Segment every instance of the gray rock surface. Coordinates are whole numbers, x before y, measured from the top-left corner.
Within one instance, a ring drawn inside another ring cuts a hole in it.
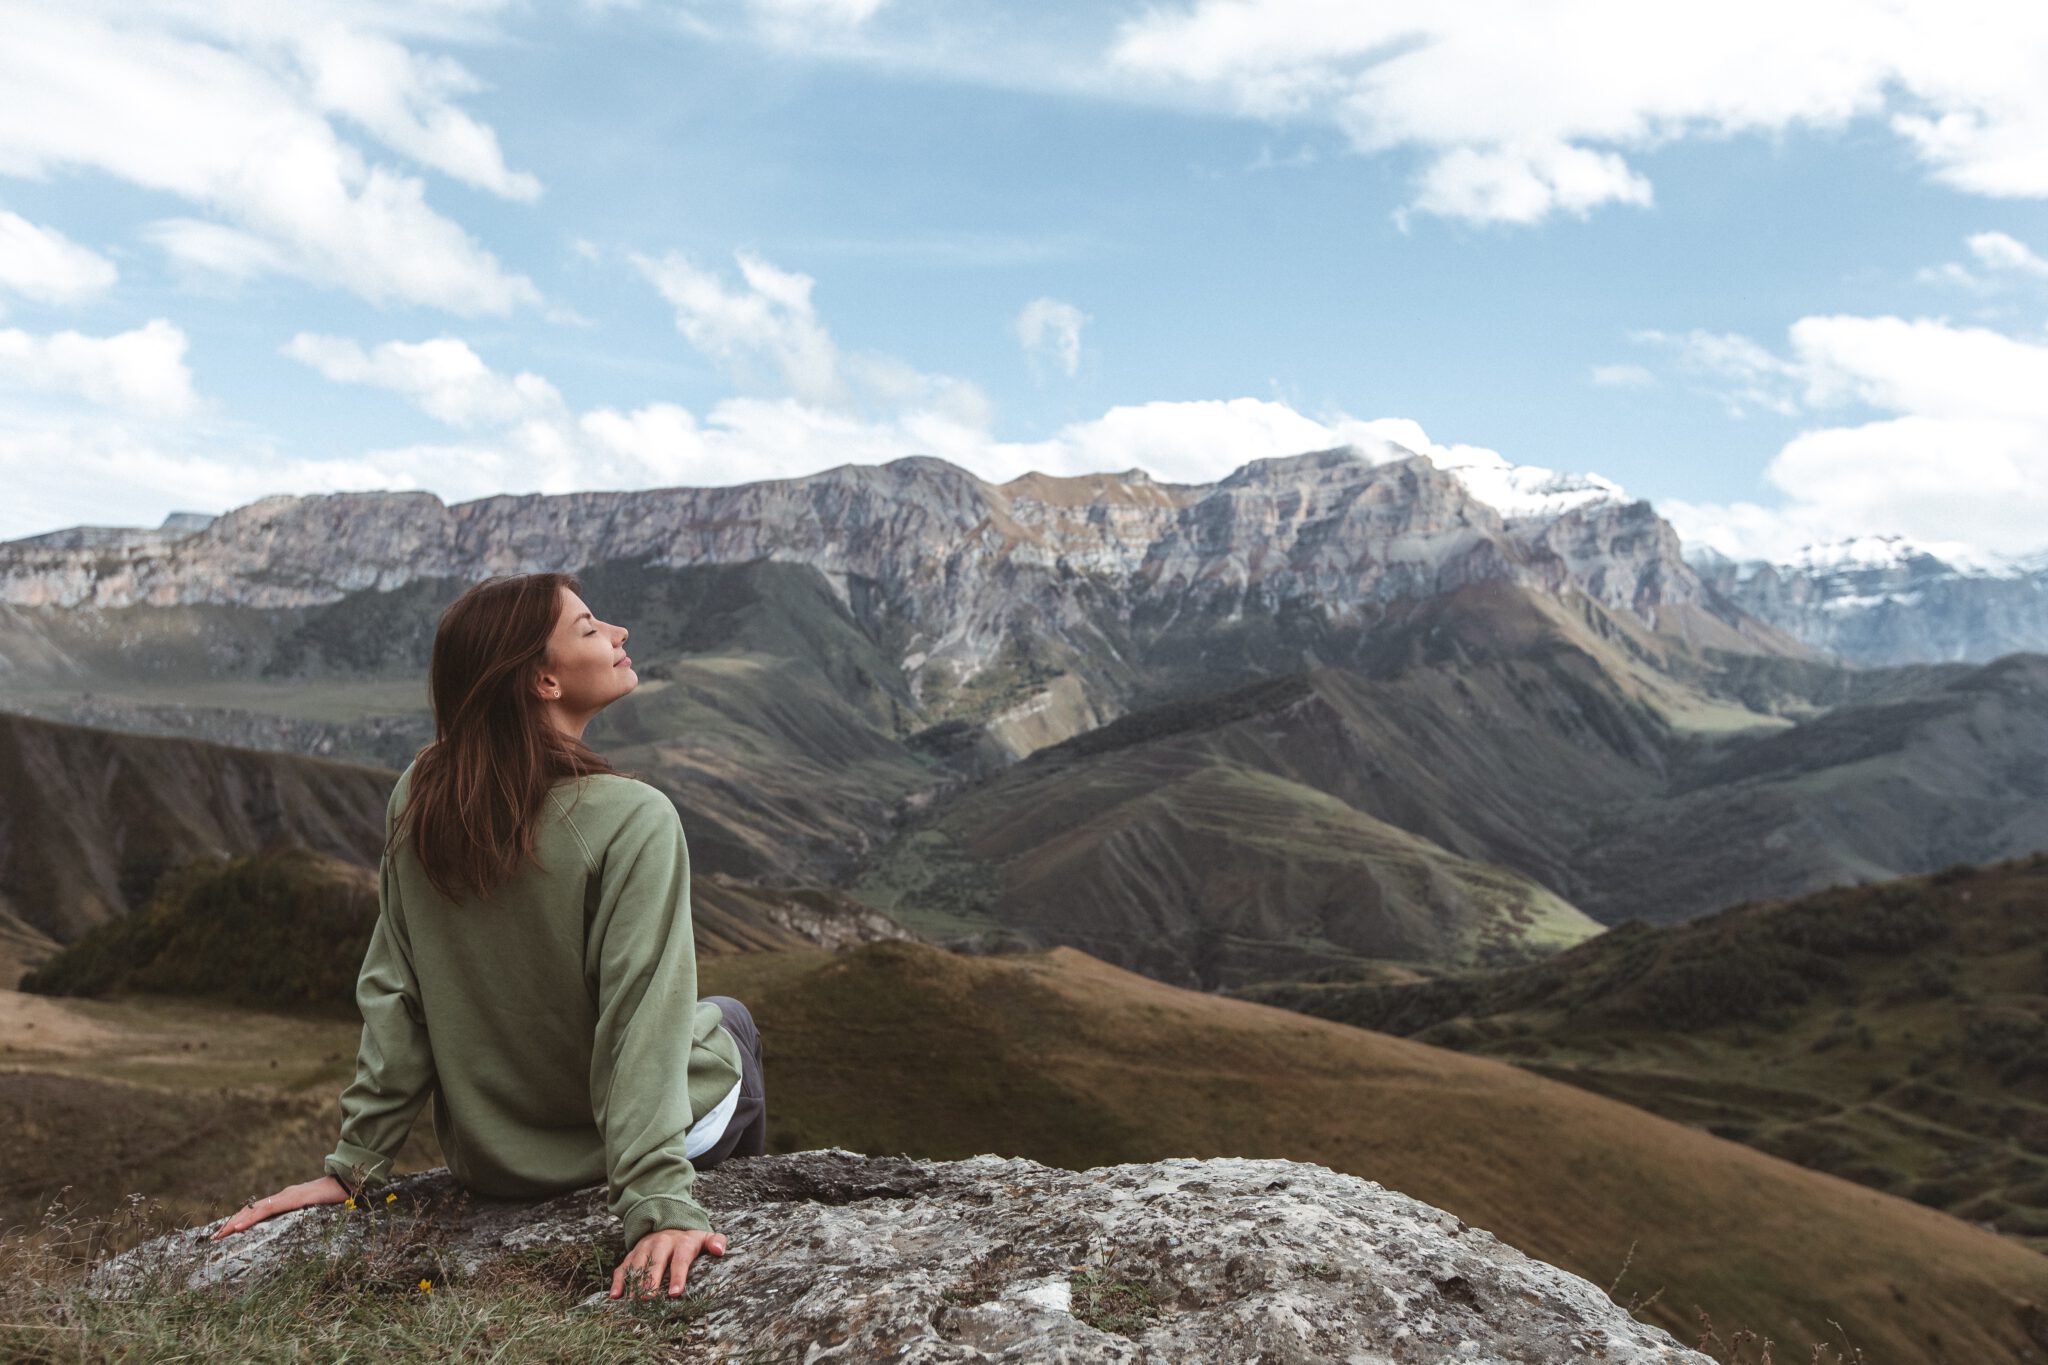
[[[1183,1159],[1071,1172],[992,1155],[949,1163],[821,1151],[735,1161],[701,1176],[699,1194],[732,1248],[722,1260],[702,1259],[690,1282],[706,1308],[694,1327],[709,1357],[817,1361],[1425,1362],[1707,1362],[1708,1358],[1628,1315],[1590,1282],[1528,1257],[1442,1211],[1367,1181],[1309,1164],[1277,1160]],[[94,1272],[101,1293],[130,1294],[153,1282],[236,1288],[272,1275],[296,1256],[343,1253],[397,1224],[427,1273],[462,1275],[510,1253],[568,1243],[600,1246],[615,1257],[618,1229],[597,1187],[533,1205],[467,1199],[437,1170],[393,1181],[399,1200],[365,1216],[323,1207],[285,1215],[218,1244],[205,1240],[212,1227],[173,1234],[130,1251]],[[587,1301],[590,1311],[619,1311],[602,1292]]]

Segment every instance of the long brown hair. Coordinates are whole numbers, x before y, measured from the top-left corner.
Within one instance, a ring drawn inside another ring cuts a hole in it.
[[[553,783],[563,778],[616,771],[604,758],[550,724],[532,685],[559,617],[562,589],[580,593],[581,583],[574,575],[553,572],[489,578],[465,591],[439,618],[428,677],[436,740],[420,752],[414,765],[407,802],[394,828],[392,841],[409,836],[431,884],[450,900],[490,900],[494,889],[524,861],[535,861],[535,825]]]

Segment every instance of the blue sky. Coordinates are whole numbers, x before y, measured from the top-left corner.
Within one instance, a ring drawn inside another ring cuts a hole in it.
[[[423,486],[453,500],[495,492],[731,482],[929,451],[993,477],[1140,466],[1168,479],[1214,479],[1247,459],[1342,441],[1478,447],[1516,463],[1598,473],[1657,503],[1691,541],[1780,558],[1805,542],[1875,532],[2012,554],[2048,544],[2048,123],[2048,21],[2025,5],[1622,6],[1596,0],[1458,7],[1236,0],[1060,7],[907,0],[754,0],[725,4],[294,6],[288,14],[236,0],[16,6],[0,4],[0,477],[0,537],[82,522],[150,524],[175,507],[217,511],[266,493]]]

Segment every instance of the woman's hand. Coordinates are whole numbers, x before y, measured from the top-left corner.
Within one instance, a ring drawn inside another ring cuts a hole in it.
[[[318,1179],[291,1186],[273,1195],[245,1205],[208,1239],[216,1241],[282,1213],[313,1205],[337,1204],[345,1202],[349,1196],[340,1182],[329,1174]]]
[[[698,1230],[658,1229],[642,1237],[614,1273],[610,1297],[620,1298],[631,1275],[641,1287],[638,1297],[649,1298],[656,1296],[665,1280],[669,1296],[681,1296],[692,1263],[701,1250],[722,1257],[726,1249],[726,1239],[722,1234]]]

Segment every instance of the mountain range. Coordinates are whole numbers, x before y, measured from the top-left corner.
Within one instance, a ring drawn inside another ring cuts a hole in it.
[[[1950,547],[1924,547],[1897,536],[1868,536],[1809,547],[1787,562],[1736,561],[1703,547],[1688,554],[1689,562],[1714,590],[1746,611],[1805,642],[1856,664],[1883,665],[1927,661],[1984,662],[2014,651],[2048,652],[2048,553],[2002,558]]]
[[[135,533],[85,529],[0,546],[0,647],[11,708],[61,720],[286,749],[396,768],[428,737],[421,683],[438,612],[486,572],[573,568],[604,615],[630,625],[643,686],[603,716],[591,737],[679,805],[700,871],[744,887],[855,894],[931,936],[1076,944],[1107,959],[1190,984],[1239,984],[1386,958],[1457,967],[1537,957],[1627,918],[1678,921],[1740,900],[2025,853],[2048,842],[2036,756],[2048,750],[2048,659],[2019,654],[1992,664],[1851,668],[1749,612],[1686,561],[1671,525],[1602,481],[1340,450],[1251,462],[1211,485],[1162,484],[1139,473],[990,482],[924,457],[740,487],[493,498],[448,507],[426,493],[267,499],[208,522]],[[39,920],[74,935],[93,917]]]

